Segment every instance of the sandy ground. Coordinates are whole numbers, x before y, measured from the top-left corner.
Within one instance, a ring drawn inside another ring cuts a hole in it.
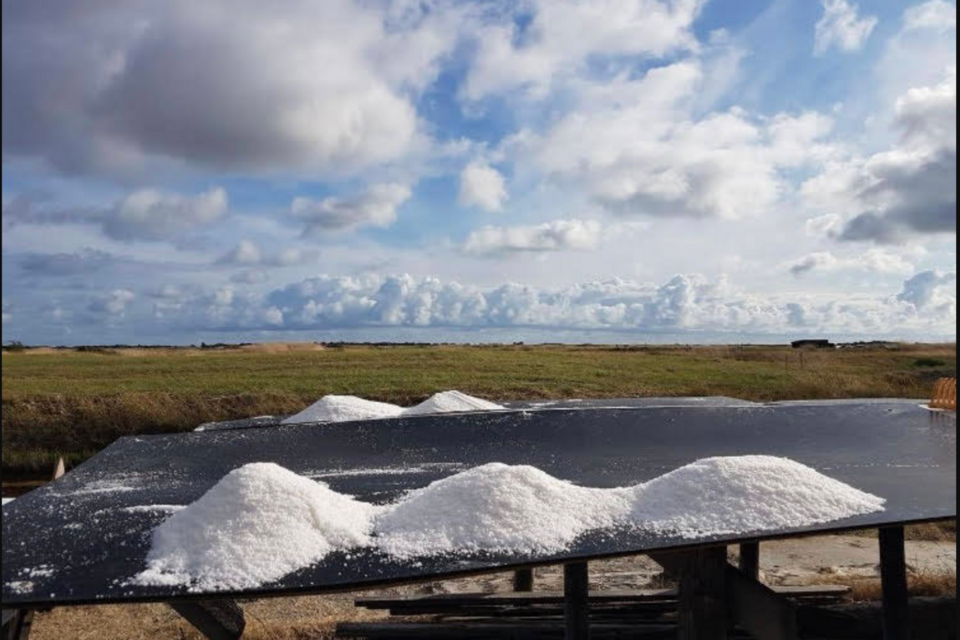
[[[242,602],[249,624],[244,638],[256,640],[318,639],[331,638],[336,621],[380,619],[385,614],[355,609],[353,599],[361,595],[458,593],[477,591],[490,592],[511,590],[511,574],[499,574],[478,578],[427,584],[361,594],[355,593],[330,596],[289,598]],[[762,578],[771,585],[801,585],[876,577],[878,573],[877,540],[848,536],[831,536],[764,543],[761,550]],[[31,637],[37,640],[61,640],[66,637],[82,640],[200,639],[200,635],[165,605],[138,605],[68,608],[38,614]],[[591,563],[591,589],[634,589],[661,585],[660,568],[645,556]],[[956,573],[956,542],[909,541],[907,545],[908,564],[912,572],[930,574]],[[562,568],[548,567],[536,571],[536,588],[547,590],[562,589]],[[735,560],[735,549],[731,549],[731,559]]]

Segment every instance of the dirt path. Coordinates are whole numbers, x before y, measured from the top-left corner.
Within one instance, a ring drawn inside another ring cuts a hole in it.
[[[794,585],[874,578],[878,575],[877,540],[850,536],[831,536],[764,543],[762,547],[761,564],[764,581],[776,585]],[[32,636],[36,640],[61,640],[67,636],[80,640],[201,639],[195,631],[164,605],[138,605],[60,609],[38,615]],[[242,603],[248,618],[248,632],[244,637],[253,640],[281,640],[329,638],[337,621],[378,619],[382,614],[355,609],[352,602],[360,593],[329,596],[262,600]],[[639,557],[591,563],[591,589],[637,589],[660,584],[660,567],[647,558]],[[913,572],[928,574],[956,574],[956,542],[909,541],[907,545],[908,564]],[[378,591],[377,594],[417,594],[508,591],[511,587],[511,574],[498,575]],[[547,567],[536,572],[537,589],[560,590],[562,583],[562,570],[558,567]]]

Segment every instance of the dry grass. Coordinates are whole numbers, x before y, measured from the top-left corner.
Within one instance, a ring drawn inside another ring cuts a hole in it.
[[[957,579],[955,567],[951,568],[946,567],[940,570],[916,572],[912,570],[908,575],[908,589],[911,597],[935,597],[956,596],[957,590]],[[839,575],[833,576],[822,575],[812,579],[812,583],[821,584],[834,584],[851,587],[851,590],[847,597],[850,601],[859,602],[875,602],[882,599],[882,591],[880,577],[856,577]]]
[[[862,397],[928,397],[937,378],[956,374],[956,345],[904,345],[894,350],[797,351],[780,347],[733,347],[403,346],[389,347],[355,346],[323,348],[283,344],[244,349],[137,350],[89,352],[36,350],[3,354],[2,452],[4,477],[47,474],[53,461],[62,454],[74,465],[124,435],[185,431],[208,421],[295,412],[327,393],[353,394],[409,406],[442,389],[455,389],[486,398],[504,400],[587,397],[728,395],[757,401]]]

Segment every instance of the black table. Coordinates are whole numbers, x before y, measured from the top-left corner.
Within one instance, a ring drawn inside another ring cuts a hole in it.
[[[331,592],[551,564],[577,564],[589,559],[683,550],[807,534],[943,520],[956,517],[956,415],[929,411],[913,400],[758,404],[726,399],[702,400],[605,401],[552,405],[522,404],[497,413],[442,415],[324,425],[275,426],[172,435],[123,438],[58,481],[3,507],[3,608],[31,608],[81,604],[158,601],[174,603],[205,598],[257,597]],[[704,457],[762,454],[788,457],[887,500],[886,511],[811,527],[753,532],[744,535],[687,539],[634,531],[600,532],[583,537],[564,553],[547,555],[487,554],[399,561],[372,550],[331,554],[321,562],[257,589],[240,593],[190,594],[182,587],[131,586],[125,582],[144,568],[151,530],[167,516],[161,511],[128,509],[144,505],[185,505],[197,499],[229,471],[249,462],[272,461],[301,474],[324,480],[335,490],[382,504],[442,477],[487,462],[533,465],[556,477],[586,486],[611,487],[637,484]]]

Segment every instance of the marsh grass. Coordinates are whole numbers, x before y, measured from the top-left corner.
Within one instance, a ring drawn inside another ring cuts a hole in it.
[[[415,404],[438,390],[455,389],[492,400],[723,395],[759,401],[864,397],[929,398],[932,385],[939,377],[956,375],[956,345],[904,345],[897,349],[865,349],[830,351],[796,351],[785,347],[447,346],[343,346],[325,349],[213,350],[27,350],[3,355],[2,400],[2,453],[4,478],[47,474],[56,457],[63,455],[71,466],[78,463],[122,436],[187,431],[203,422],[296,412],[326,393],[349,394],[405,405]]]

